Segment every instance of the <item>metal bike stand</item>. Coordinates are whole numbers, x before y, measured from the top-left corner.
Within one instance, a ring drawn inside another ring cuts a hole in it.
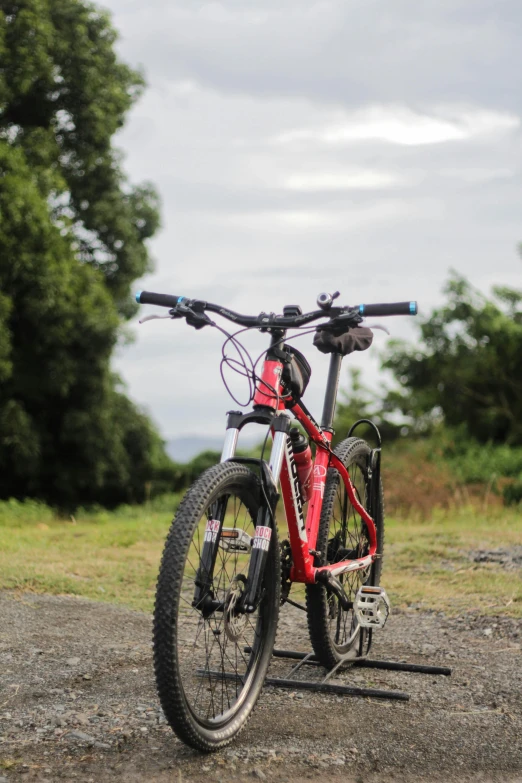
[[[360,688],[334,684],[327,681],[339,667],[349,661],[342,661],[328,673],[323,681],[306,681],[289,678],[277,678],[267,677],[265,681],[266,685],[284,688],[309,690],[318,692],[396,700],[401,701],[409,701],[410,694],[400,691]],[[452,668],[399,662],[374,660],[362,657],[349,660],[352,666],[387,670],[450,676],[452,672]],[[305,653],[289,650],[274,649],[272,655],[277,658],[282,658],[299,661],[292,669],[291,674],[295,673],[302,665],[321,666],[320,662],[313,653]],[[251,647],[245,647],[243,652],[251,652]]]
[[[296,689],[341,695],[346,695],[392,699],[406,701],[410,698],[409,694],[398,691],[389,691],[374,689],[352,687],[325,682],[301,681],[292,679],[276,678],[266,677],[264,683],[265,685],[294,690]],[[242,676],[232,673],[202,669],[198,669],[197,673],[199,677],[205,678],[209,677],[221,680],[241,680]]]

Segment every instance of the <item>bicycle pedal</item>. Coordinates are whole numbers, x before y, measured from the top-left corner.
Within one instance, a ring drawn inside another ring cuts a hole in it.
[[[361,627],[372,628],[378,629],[384,627],[390,613],[390,603],[388,597],[384,588],[364,585],[359,588],[355,597],[354,604],[354,613]]]
[[[228,528],[222,527],[221,534],[219,541],[219,546],[226,551],[237,552],[248,552],[252,549],[253,538],[244,530],[236,528]]]

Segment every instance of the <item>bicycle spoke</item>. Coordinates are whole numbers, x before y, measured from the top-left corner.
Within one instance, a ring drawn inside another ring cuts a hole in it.
[[[255,520],[239,497],[232,493],[218,499],[207,507],[195,529],[185,562],[185,568],[179,604],[184,609],[179,613],[178,646],[179,664],[183,679],[185,694],[192,711],[204,721],[213,721],[234,708],[245,687],[244,683],[248,678],[254,654],[245,655],[244,647],[254,648],[259,638],[259,609],[252,615],[238,615],[235,619],[231,615],[230,622],[235,626],[239,623],[238,630],[227,629],[227,603],[230,593],[238,585],[237,576],[246,578],[250,554],[226,548],[218,543],[209,590],[202,599],[202,610],[209,596],[223,608],[217,608],[208,616],[192,604],[198,567],[203,547],[203,533],[209,520],[218,518],[224,528],[243,530],[253,537],[255,526]],[[236,678],[229,678],[222,675],[234,673]]]
[[[365,525],[350,501],[344,482],[338,475],[328,539],[328,562],[336,562],[350,558],[354,559],[363,557],[370,547]],[[352,609],[345,611],[336,597],[331,594],[328,598],[328,608],[330,632],[332,639],[338,647],[342,647],[350,642],[356,627]],[[355,495],[359,503],[365,508],[367,503],[366,478],[360,466],[356,463],[351,463],[348,470]],[[363,569],[342,574],[339,578],[349,600],[353,600],[360,585],[366,581],[369,569]]]

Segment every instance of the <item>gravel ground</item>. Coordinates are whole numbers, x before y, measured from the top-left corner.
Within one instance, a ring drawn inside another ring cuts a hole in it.
[[[522,683],[520,622],[471,614],[458,620],[414,609],[392,615],[385,630],[376,635],[372,657],[453,666],[451,678],[354,668],[338,676],[337,683],[409,691],[412,700],[405,703],[289,691],[266,688],[246,729],[233,745],[214,755],[201,755],[182,745],[165,723],[155,695],[152,673],[151,616],[117,607],[73,598],[0,593],[0,783],[15,780],[127,781],[281,781],[319,780],[378,783],[391,780],[484,781],[522,781]],[[291,607],[283,607],[278,644],[308,650],[305,616]],[[274,660],[271,676],[288,676],[290,663]],[[305,676],[318,679],[322,670],[309,667]]]

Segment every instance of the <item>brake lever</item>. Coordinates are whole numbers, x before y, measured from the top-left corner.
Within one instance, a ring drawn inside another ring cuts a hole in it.
[[[389,329],[385,326],[380,324],[367,324],[363,322],[361,325],[365,326],[367,328],[374,330],[380,330],[386,333],[387,335],[391,335],[391,333]]]
[[[162,316],[158,315],[153,314],[145,316],[139,320],[139,324],[143,324],[147,322],[152,320],[163,319],[172,319],[173,316],[169,314],[170,315],[164,315]]]

